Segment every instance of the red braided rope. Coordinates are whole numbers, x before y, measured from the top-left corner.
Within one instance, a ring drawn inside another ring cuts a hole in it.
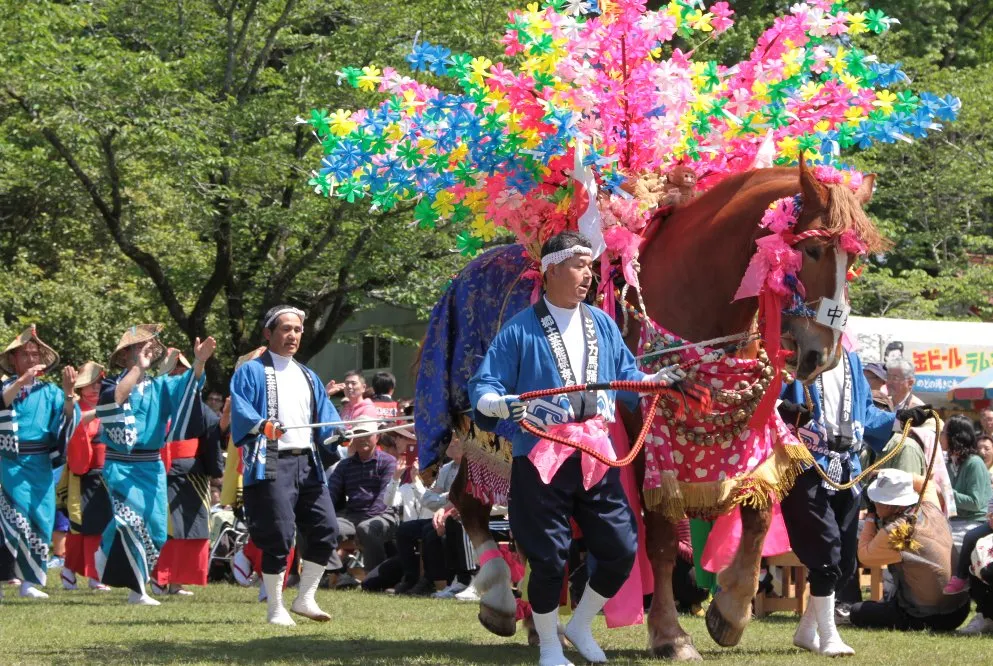
[[[580,451],[611,467],[623,467],[633,462],[641,450],[652,424],[652,418],[646,418],[643,424],[642,429],[628,454],[623,458],[616,460],[610,460],[597,451],[591,449],[585,445],[541,430],[527,421],[521,421],[520,426],[527,432],[539,438],[548,440],[571,447]],[[566,387],[562,389],[555,389],[549,394],[547,390],[531,392],[525,395],[536,397],[542,397],[533,394],[540,393],[544,395],[560,394],[576,387]],[[653,415],[661,398],[661,393],[655,393],[652,397],[648,413]],[[611,382],[622,384],[648,384],[658,387],[656,383],[643,382]]]
[[[563,394],[593,390],[606,390],[623,391],[656,395],[673,388],[666,382],[628,381],[615,380],[610,382],[600,383],[591,383],[536,390],[524,393],[519,396],[519,400],[526,401]]]
[[[568,393],[592,390],[612,390],[648,394],[653,395],[647,414],[654,415],[663,394],[676,391],[667,383],[659,382],[616,380],[604,383],[590,383],[530,391],[520,395],[519,400],[526,401]],[[639,453],[650,430],[653,418],[646,418],[638,436],[628,455],[619,460],[611,460],[581,444],[541,430],[527,421],[521,421],[520,425],[523,430],[540,439],[546,439],[581,451],[611,467],[620,467],[630,464]],[[701,363],[703,359],[697,359],[677,365],[685,370]],[[704,399],[709,405],[709,394]]]
[[[787,231],[783,233],[783,238],[786,243],[791,246],[795,245],[804,240],[811,238],[832,238],[835,234],[825,229],[812,229],[796,234]]]

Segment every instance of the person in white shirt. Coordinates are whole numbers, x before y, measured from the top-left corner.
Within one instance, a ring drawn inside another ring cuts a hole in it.
[[[233,442],[242,451],[245,506],[251,538],[262,552],[262,573],[268,596],[268,622],[289,627],[295,623],[282,604],[282,591],[289,552],[296,538],[302,560],[299,593],[290,609],[294,613],[321,622],[331,619],[317,604],[314,596],[337,541],[337,521],[317,447],[323,447],[328,455],[337,459],[336,446],[343,434],[341,426],[309,426],[341,421],[316,373],[294,360],[303,331],[305,313],[289,306],[279,306],[267,312],[262,330],[269,349],[257,358],[240,366],[231,379],[232,420],[231,433]]]

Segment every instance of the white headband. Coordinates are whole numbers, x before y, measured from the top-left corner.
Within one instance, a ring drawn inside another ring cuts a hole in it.
[[[567,260],[576,255],[581,255],[592,256],[593,253],[591,249],[581,245],[575,245],[575,246],[548,254],[541,259],[541,272],[544,273],[549,266],[556,265]]]
[[[270,316],[264,324],[264,328],[268,329],[281,315],[289,313],[294,314],[300,317],[301,321],[305,321],[305,313],[301,310],[291,307],[287,307],[278,310]]]

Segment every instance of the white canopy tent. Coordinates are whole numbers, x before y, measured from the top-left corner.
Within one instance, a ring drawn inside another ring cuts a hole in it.
[[[914,364],[916,373],[915,393],[924,400],[934,403],[947,403],[947,393],[955,384],[993,366],[993,323],[934,320],[917,320],[857,317],[851,316],[848,323],[848,334],[857,345],[857,349],[864,362],[883,362],[891,358],[902,356]]]

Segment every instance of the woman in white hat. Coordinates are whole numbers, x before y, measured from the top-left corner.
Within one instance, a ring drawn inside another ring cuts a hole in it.
[[[157,338],[162,325],[135,325],[126,331],[110,359],[112,365],[124,370],[118,375],[104,379],[96,412],[102,423],[101,439],[107,446],[103,477],[113,500],[114,518],[104,530],[100,551],[96,555],[96,566],[103,584],[130,588],[129,603],[153,606],[160,604],[146,593],[146,586],[167,538],[167,502],[166,477],[160,451],[169,441],[197,436],[203,428],[203,406],[201,398],[204,365],[213,353],[216,343],[211,337],[195,343],[193,368],[178,376],[159,376],[149,380],[145,373],[166,350]]]
[[[895,583],[895,592],[888,600],[860,602],[852,606],[850,620],[854,626],[906,630],[952,631],[964,622],[970,609],[968,594],[945,595],[943,589],[952,573],[952,536],[948,521],[942,513],[934,483],[929,483],[918,513],[912,536],[914,545],[907,547],[901,543],[900,534],[906,528],[919,501],[924,479],[896,469],[883,469],[868,487],[867,494],[876,508],[866,516],[858,547],[858,558],[862,565],[870,567],[888,566]]]
[[[79,410],[75,405],[73,389],[77,372],[69,365],[62,370],[62,389],[53,384],[40,381],[40,377],[58,364],[58,354],[41,340],[33,325],[23,331],[0,355],[0,371],[12,375],[2,386],[0,401],[0,537],[0,580],[15,576],[22,580],[20,596],[39,600],[49,596],[35,586],[44,587],[46,583],[48,555],[55,519],[55,485],[52,468],[61,466],[66,444],[79,420]]]
[[[109,587],[100,583],[95,563],[95,553],[99,549],[102,532],[113,517],[110,498],[102,479],[106,447],[99,439],[100,423],[95,417],[95,409],[99,396],[101,381],[105,375],[105,367],[90,360],[80,368],[74,387],[79,396],[79,405],[82,412],[81,423],[68,443],[66,468],[62,475],[66,485],[66,508],[70,523],[70,532],[67,537],[65,563],[61,573],[63,588],[69,590],[77,590],[77,574],[87,577],[90,590],[107,591]]]

